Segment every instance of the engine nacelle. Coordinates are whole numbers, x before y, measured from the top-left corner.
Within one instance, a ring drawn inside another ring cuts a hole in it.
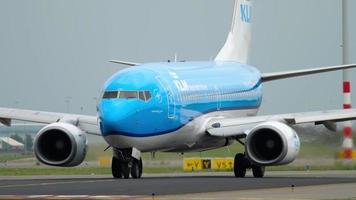
[[[75,126],[71,124],[67,123],[57,122],[46,126],[39,131],[35,138],[34,143],[34,151],[36,156],[39,161],[45,164],[53,166],[60,166],[65,167],[76,166],[82,163],[86,155],[87,149],[87,143],[86,134],[82,130]]]
[[[289,126],[283,123],[275,121],[269,121],[271,122],[266,122],[256,126],[256,127],[251,130],[246,139],[245,149],[247,156],[251,162],[255,164],[264,166],[269,165],[276,165],[287,164],[295,160],[299,152],[300,146],[300,141],[298,136],[296,132]]]

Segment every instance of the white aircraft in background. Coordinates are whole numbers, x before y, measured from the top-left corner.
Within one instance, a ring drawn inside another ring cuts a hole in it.
[[[303,70],[269,73],[262,73],[256,68],[247,64],[251,35],[251,0],[236,0],[232,26],[226,42],[214,61],[192,62],[149,63],[143,64],[121,61],[111,61],[131,67],[115,73],[105,84],[98,107],[98,116],[93,116],[4,108],[0,108],[0,123],[10,126],[13,119],[48,124],[37,133],[34,143],[34,151],[38,160],[46,165],[67,167],[79,165],[84,159],[87,151],[87,143],[86,134],[101,135],[113,149],[112,174],[115,178],[129,178],[130,174],[134,178],[140,178],[142,174],[142,165],[141,152],[175,152],[202,151],[227,146],[238,140],[245,148],[245,152],[236,153],[234,165],[235,177],[244,177],[247,169],[252,168],[254,177],[263,177],[265,166],[288,164],[294,160],[298,154],[300,146],[299,138],[292,125],[307,123],[323,124],[332,130],[335,122],[352,120],[356,119],[356,110],[336,110],[263,116],[256,116],[262,100],[262,85],[270,81],[356,67],[356,64],[316,68]]]

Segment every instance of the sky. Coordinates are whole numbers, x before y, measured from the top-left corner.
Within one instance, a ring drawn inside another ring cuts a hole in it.
[[[134,0],[63,0],[59,1],[35,0],[28,1],[16,0],[0,0],[0,107],[12,107],[50,111],[95,114],[95,105],[101,89],[106,80],[124,66],[106,62],[111,59],[125,60],[140,63],[172,60],[177,53],[179,60],[209,60],[214,58],[224,43],[230,27],[233,8],[233,0],[152,0],[148,1]],[[342,64],[342,14],[341,0],[254,0],[253,29],[250,63],[263,72],[272,72]],[[264,88],[264,100],[259,114],[270,114],[333,109],[341,108],[343,99],[342,92],[342,72],[324,74],[265,83]],[[349,33],[348,51],[350,55],[349,63],[356,62],[356,23],[350,21],[356,18],[356,13],[350,12],[356,8],[356,1],[348,0]],[[356,92],[356,69],[351,74],[353,87]],[[354,92],[352,98],[356,103],[356,96]]]

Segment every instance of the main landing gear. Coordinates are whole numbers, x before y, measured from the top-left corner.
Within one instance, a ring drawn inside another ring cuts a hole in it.
[[[250,161],[248,160],[244,154],[240,153],[237,153],[234,160],[234,171],[235,177],[243,178],[246,174],[246,170],[251,168],[253,173],[253,176],[256,178],[261,178],[263,177],[265,172],[265,168],[264,166],[260,166],[252,165]]]
[[[111,168],[112,170],[112,174],[114,178],[121,178],[128,179],[130,176],[135,179],[140,178],[141,178],[143,169],[142,160],[140,156],[140,152],[136,149],[135,148],[131,148],[129,149],[114,149],[114,155],[112,158],[112,164]]]

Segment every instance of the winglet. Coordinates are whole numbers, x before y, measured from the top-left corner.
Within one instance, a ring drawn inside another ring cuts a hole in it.
[[[129,66],[133,66],[142,65],[139,63],[130,62],[126,61],[114,60],[110,60],[109,62],[117,64],[120,64]]]

